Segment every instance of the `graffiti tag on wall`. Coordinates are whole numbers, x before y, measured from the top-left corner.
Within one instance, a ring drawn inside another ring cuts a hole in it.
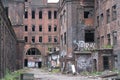
[[[79,58],[77,60],[77,68],[78,72],[85,71],[90,71],[92,68],[92,60],[89,56],[85,55],[81,55],[83,56],[79,56]]]

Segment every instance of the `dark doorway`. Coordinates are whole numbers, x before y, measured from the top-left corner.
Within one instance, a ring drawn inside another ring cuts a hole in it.
[[[27,67],[28,67],[28,60],[26,58],[24,61],[24,66]]]
[[[38,62],[38,68],[41,68],[42,66],[42,62]]]
[[[97,60],[95,59],[93,60],[94,64],[94,71],[98,70],[97,69]]]
[[[108,70],[109,68],[109,57],[107,56],[103,56],[103,64],[104,70]]]

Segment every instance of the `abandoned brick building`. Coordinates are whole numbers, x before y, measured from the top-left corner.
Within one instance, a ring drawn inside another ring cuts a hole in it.
[[[76,44],[80,42],[90,45],[94,44],[95,43],[94,38],[94,26],[93,22],[94,16],[94,0],[64,0],[60,0],[59,3],[59,8],[58,12],[59,16],[59,21],[61,30],[60,33],[60,46],[61,52],[60,50],[61,60],[60,58],[61,64],[61,70],[64,71],[71,71],[71,67],[69,67],[73,64],[75,65],[77,72],[79,72],[85,70],[91,71],[92,70],[91,57],[91,52],[89,51],[89,47],[87,47],[83,49],[82,49],[82,45],[80,49],[81,50],[78,50]],[[88,63],[83,63],[86,62]],[[87,48],[88,50],[87,52]]]
[[[68,0],[60,0],[58,4],[59,4],[59,10],[58,10],[60,29],[61,29],[60,34],[60,51],[61,59],[60,57],[61,65],[61,70],[64,71],[71,71],[71,67],[70,66],[74,64],[76,68],[77,72],[86,71],[99,71],[110,70],[115,69],[113,68],[119,69],[119,44],[119,5],[120,1],[118,0]]]
[[[47,56],[48,58],[49,53],[56,53],[56,51],[59,51],[59,47],[60,49],[60,65],[61,71],[71,72],[71,65],[73,65],[74,63],[77,72],[88,71],[98,71],[111,70],[114,68],[120,70],[120,66],[119,68],[120,62],[119,63],[120,56],[119,52],[120,50],[119,35],[120,33],[119,28],[120,24],[119,17],[119,8],[120,4],[116,4],[120,2],[120,0],[61,0],[57,3],[47,3],[47,0],[2,0],[3,3],[5,8],[2,7],[1,2],[0,4],[1,10],[2,15],[0,19],[1,23],[0,30],[0,76],[2,76],[2,78],[5,72],[5,68],[8,68],[12,70],[19,69],[25,67],[41,67],[45,65],[48,65],[48,61]],[[8,15],[9,19],[7,18],[8,17],[2,14],[5,13]],[[11,63],[16,63],[12,66]],[[12,29],[13,26],[14,32]],[[7,56],[5,55],[9,55],[9,57]],[[11,62],[8,61],[11,60]],[[11,57],[12,54],[12,59]]]
[[[108,70],[112,70],[113,68],[116,69],[120,70],[120,66],[119,68],[120,63],[119,61],[120,57],[119,50],[120,50],[119,45],[120,47],[119,40],[120,42],[119,37],[120,37],[119,34],[120,34],[119,31],[119,18],[120,12],[119,14],[120,7],[119,9],[120,4],[117,3],[120,3],[120,0],[95,0],[95,25],[94,23],[95,29],[95,33],[97,34],[95,34],[97,49],[98,50],[92,53],[94,53],[93,57],[94,56],[93,60],[94,62],[94,69],[98,70],[99,71]]]
[[[47,54],[50,52],[55,52],[57,47],[58,49],[59,47],[59,31],[57,15],[57,10],[58,8],[57,3],[47,3],[47,0],[25,0],[25,10],[24,19],[23,36],[25,41],[24,54],[25,55],[24,58],[25,66],[28,67],[35,67],[34,63],[35,64],[37,65],[35,66],[41,67],[42,65],[43,63],[43,65],[47,64]]]

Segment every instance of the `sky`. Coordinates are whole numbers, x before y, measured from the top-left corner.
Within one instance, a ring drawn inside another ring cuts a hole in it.
[[[48,2],[53,3],[55,3],[59,1],[60,0],[48,0]]]

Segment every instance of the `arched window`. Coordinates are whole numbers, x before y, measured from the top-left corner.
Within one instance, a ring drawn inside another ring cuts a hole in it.
[[[26,55],[41,55],[41,53],[38,49],[34,48],[30,48],[27,52]]]

